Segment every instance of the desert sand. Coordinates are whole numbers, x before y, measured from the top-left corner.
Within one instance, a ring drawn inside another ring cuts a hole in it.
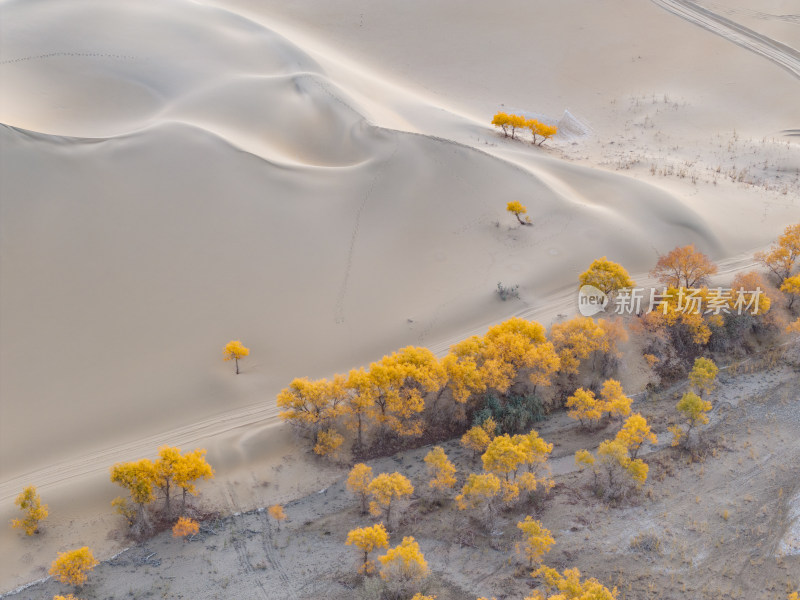
[[[659,253],[692,242],[731,272],[753,268],[752,253],[770,243],[785,225],[800,219],[800,27],[783,2],[652,2],[464,3],[270,1],[187,2],[5,0],[0,9],[0,521],[13,518],[13,499],[25,484],[35,484],[52,511],[44,534],[32,542],[3,527],[0,591],[40,577],[56,552],[87,543],[106,557],[126,547],[108,502],[120,492],[107,479],[113,462],[153,455],[160,444],[207,448],[218,479],[203,488],[208,503],[241,510],[261,505],[262,493],[242,491],[234,502],[229,489],[270,481],[268,502],[284,502],[328,485],[341,474],[316,463],[278,421],[274,395],[295,376],[323,377],[365,364],[405,344],[425,345],[442,354],[451,343],[515,313],[550,325],[559,314],[573,314],[576,275],[602,254],[624,265],[642,285]],[[488,124],[497,109],[534,115],[561,126],[561,133],[541,148],[505,138]],[[220,353],[229,339],[241,339],[251,350],[238,377]],[[503,208],[510,199],[526,203],[535,226],[520,229]],[[521,300],[501,303],[494,292],[497,282],[520,286]]]

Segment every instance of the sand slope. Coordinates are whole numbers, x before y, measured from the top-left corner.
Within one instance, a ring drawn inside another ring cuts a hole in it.
[[[366,363],[404,344],[425,344],[444,352],[448,343],[513,313],[551,317],[567,310],[576,274],[604,254],[642,276],[661,252],[691,241],[718,260],[741,255],[769,242],[786,222],[800,218],[796,189],[765,209],[758,202],[770,194],[735,186],[693,188],[596,168],[606,151],[593,144],[622,123],[597,100],[668,87],[692,97],[698,125],[685,132],[686,145],[703,153],[701,141],[722,126],[771,133],[800,124],[792,94],[798,83],[786,70],[647,3],[613,2],[601,14],[587,5],[575,15],[575,2],[537,7],[564,27],[560,35],[528,36],[522,18],[517,37],[504,34],[510,23],[479,8],[419,22],[410,6],[344,4],[333,13],[316,3],[209,6],[175,0],[161,2],[1,2],[0,75],[0,440],[0,518],[11,518],[11,500],[27,482],[65,503],[50,506],[56,524],[103,506],[103,528],[113,521],[106,507],[117,491],[104,480],[110,463],[152,454],[160,443],[207,446],[221,478],[279,462],[290,447],[287,434],[267,427],[276,421],[274,394],[296,376],[320,377]],[[500,137],[485,122],[503,101],[556,118],[572,106],[594,134],[552,141],[550,152]],[[221,347],[238,337],[252,350],[238,378],[221,358]],[[518,199],[527,204],[536,226],[520,229],[504,211],[505,202]],[[24,562],[0,566],[0,580],[12,585],[34,573]],[[493,292],[498,281],[521,285],[522,301],[501,304]],[[710,65],[683,72],[687,55],[711,49]],[[644,30],[623,31],[614,12],[628,11]],[[56,545],[70,546],[81,538],[54,524]],[[727,103],[728,81],[744,82],[743,70],[755,78]],[[21,556],[24,541],[4,531],[2,546]],[[39,542],[33,564],[49,562],[54,548]],[[621,60],[647,47],[649,67]],[[317,485],[312,470],[284,487]],[[796,149],[780,149],[791,173]],[[687,41],[678,50],[666,42],[674,33]]]

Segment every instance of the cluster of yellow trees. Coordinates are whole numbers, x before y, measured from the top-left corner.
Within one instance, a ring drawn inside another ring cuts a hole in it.
[[[532,143],[541,145],[548,139],[557,134],[557,127],[547,125],[535,119],[529,119],[523,116],[499,112],[494,115],[492,121],[492,125],[501,128],[505,136],[516,140],[516,130],[530,130],[532,137]]]
[[[182,454],[180,448],[165,446],[158,449],[158,458],[154,461],[145,458],[135,461],[115,464],[111,469],[111,481],[128,490],[129,498],[118,497],[111,502],[119,513],[126,517],[134,532],[140,535],[152,529],[147,507],[156,497],[156,491],[160,491],[164,500],[163,517],[169,520],[173,516],[172,498],[175,493],[181,492],[181,517],[185,511],[187,496],[196,495],[197,491],[195,484],[198,480],[214,478],[213,468],[206,461],[204,448]]]
[[[199,530],[199,523],[185,516],[187,495],[196,495],[197,491],[195,484],[198,480],[213,478],[215,472],[205,459],[206,450],[200,449],[181,454],[180,448],[165,446],[158,450],[158,457],[154,462],[148,459],[116,464],[111,468],[111,481],[124,487],[129,493],[129,499],[119,497],[112,501],[112,505],[127,518],[135,533],[146,533],[151,527],[146,506],[155,500],[156,489],[161,492],[165,502],[162,516],[169,520],[172,514],[171,500],[173,493],[181,492],[181,515],[172,528],[173,536],[180,537],[196,534]],[[80,586],[86,582],[88,573],[98,564],[88,546],[61,553],[51,566],[50,575],[65,584]],[[12,527],[23,529],[28,536],[38,532],[39,523],[48,516],[48,506],[42,503],[35,486],[27,486],[14,502],[24,513],[23,519],[12,520]],[[66,596],[55,596],[54,600],[79,600],[70,594]]]
[[[430,413],[448,411],[452,421],[463,422],[468,410],[488,395],[505,396],[517,382],[525,392],[535,396],[538,386],[550,386],[560,372],[569,375],[577,373],[582,362],[619,354],[618,344],[628,338],[624,328],[616,321],[579,317],[553,325],[549,341],[543,326],[538,323],[515,317],[490,328],[485,335],[471,337],[452,346],[449,353],[440,360],[427,348],[410,346],[397,351],[364,368],[354,369],[347,374],[314,381],[304,378],[295,379],[277,397],[281,417],[309,434],[316,453],[322,456],[336,456],[346,439],[341,432],[353,431],[355,448],[363,449],[367,435],[382,441],[388,436],[413,438],[421,435],[432,418],[425,421],[426,407]]]

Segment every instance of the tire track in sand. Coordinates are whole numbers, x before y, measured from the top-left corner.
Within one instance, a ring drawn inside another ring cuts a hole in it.
[[[800,51],[748,28],[709,10],[699,6],[688,0],[651,0],[654,4],[690,22],[700,26],[742,47],[767,58],[791,73],[796,77],[800,78]]]

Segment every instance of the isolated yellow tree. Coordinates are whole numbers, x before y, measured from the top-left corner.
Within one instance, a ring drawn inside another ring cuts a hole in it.
[[[410,599],[413,600],[436,600],[438,596],[434,595],[426,595],[422,594],[424,593],[418,592]]]
[[[523,541],[516,543],[516,550],[518,554],[528,560],[530,568],[540,563],[544,555],[550,551],[551,547],[555,542],[549,530],[543,527],[541,522],[532,518],[531,516],[526,516],[524,520],[517,523],[517,528],[521,530],[523,534]]]
[[[359,569],[359,573],[370,574],[375,571],[375,564],[369,558],[369,554],[376,549],[388,548],[389,540],[389,535],[382,523],[369,527],[359,528],[349,531],[346,541],[346,545],[354,545],[364,553],[363,558],[363,563]]]
[[[550,592],[559,592],[558,594],[551,596],[547,600],[618,600],[618,588],[609,589],[593,578],[582,580],[580,572],[577,568],[564,570],[563,575],[556,570],[546,566],[542,566],[534,572],[532,576],[542,578]],[[546,600],[544,595],[537,591],[525,600]]]
[[[635,413],[630,416],[617,434],[615,439],[623,443],[630,454],[631,458],[636,458],[639,450],[645,441],[649,441],[652,444],[658,443],[656,434],[652,432],[650,427],[645,418],[640,413]]]
[[[205,460],[206,450],[199,448],[180,456],[173,467],[172,481],[176,487],[180,489],[182,493],[181,513],[185,512],[187,496],[189,495],[196,496],[198,492],[195,483],[199,480],[204,480],[213,479],[214,475],[214,471],[210,464]]]
[[[453,488],[456,482],[455,474],[456,470],[455,466],[449,460],[444,450],[440,446],[436,446],[424,457],[424,461],[428,466],[429,475],[431,478],[428,485],[436,492],[441,494]]]
[[[427,348],[409,346],[384,357],[379,361],[370,365],[369,378],[375,403],[374,418],[380,426],[402,436],[419,436],[423,431],[423,423],[421,415],[425,407],[425,395],[438,393],[447,382],[447,376],[443,366],[433,353]]]
[[[234,360],[236,367],[236,374],[239,374],[239,360],[249,355],[250,351],[249,349],[242,345],[241,341],[237,340],[233,340],[227,343],[223,352],[225,361]]]
[[[70,593],[65,596],[63,595],[57,595],[53,596],[53,600],[80,600],[79,598]]]
[[[522,225],[530,225],[532,224],[528,216],[523,220],[521,216],[527,214],[527,208],[522,204],[518,201],[511,201],[507,203],[506,210],[517,218],[518,222]]]
[[[480,426],[476,425],[469,429],[461,438],[461,444],[467,449],[472,451],[474,459],[485,451],[496,434],[497,426],[495,421],[492,417],[488,417]]]
[[[135,530],[140,532],[150,527],[145,506],[154,500],[155,468],[153,462],[148,459],[141,459],[137,461],[115,464],[111,469],[111,481],[119,485],[128,491],[134,507],[130,507],[126,499],[119,497],[112,501],[112,505],[129,520],[129,524],[133,526]]]
[[[178,537],[185,538],[190,535],[196,535],[199,531],[199,526],[198,522],[190,518],[184,517],[179,517],[178,521],[173,525],[172,532],[173,537]]]
[[[579,388],[572,395],[567,398],[565,405],[568,409],[568,416],[579,421],[583,427],[592,427],[600,423],[603,415],[603,407],[602,403],[598,401],[594,393],[590,390]]]
[[[283,507],[279,504],[269,506],[267,511],[270,517],[276,522],[278,529],[280,529],[280,523],[288,518],[284,511]]]
[[[361,513],[366,514],[368,510],[369,490],[369,485],[373,478],[372,468],[363,463],[357,463],[351,470],[346,481],[347,488],[354,494],[359,497],[361,504]]]
[[[399,473],[395,472],[390,474],[384,473],[380,474],[373,479],[367,487],[370,497],[370,513],[375,516],[378,516],[385,511],[386,521],[387,525],[391,526],[391,509],[393,504],[398,500],[411,495],[414,490],[412,485],[408,479]]]
[[[634,287],[635,283],[630,277],[628,273],[620,264],[613,262],[604,257],[593,261],[587,271],[586,271],[579,276],[579,281],[581,285],[592,285],[607,294],[612,294],[624,289],[630,289]]]
[[[395,547],[388,550],[386,554],[378,558],[382,566],[381,571],[381,577],[399,587],[405,590],[409,586],[418,584],[427,577],[429,570],[423,554],[420,550],[419,545],[412,536],[403,537],[402,543]]]
[[[716,379],[718,372],[718,368],[712,360],[704,357],[698,357],[695,360],[692,370],[689,374],[688,379],[697,391],[703,394],[707,394],[714,390],[716,383]]]
[[[800,274],[785,278],[780,288],[781,291],[789,295],[789,302],[787,307],[790,309],[792,308],[797,296],[800,296]]]
[[[677,403],[676,408],[683,417],[686,423],[686,430],[684,431],[677,426],[670,429],[674,436],[672,445],[677,446],[683,440],[684,446],[688,446],[692,430],[697,426],[707,424],[709,420],[707,413],[711,410],[712,406],[710,402],[704,400],[693,392],[687,392],[682,396],[681,400]]]
[[[667,287],[683,288],[696,288],[706,283],[709,277],[717,272],[717,266],[704,254],[695,249],[694,244],[681,247],[677,247],[665,255],[659,257],[655,267],[651,270],[650,275],[658,280]]]
[[[756,253],[755,258],[775,274],[780,285],[790,276],[795,263],[800,257],[800,222],[786,227],[783,234],[779,236],[776,243],[774,243],[768,251]]]
[[[87,579],[87,574],[99,563],[94,557],[90,549],[85,546],[81,548],[59,554],[58,558],[52,563],[49,574],[62,583],[70,585],[79,586],[83,585]]]
[[[41,503],[41,499],[35,488],[37,487],[31,485],[24,488],[22,493],[15,499],[15,503],[24,513],[23,519],[14,519],[11,523],[13,528],[22,528],[27,536],[31,536],[38,532],[39,523],[48,517],[48,506]]]

